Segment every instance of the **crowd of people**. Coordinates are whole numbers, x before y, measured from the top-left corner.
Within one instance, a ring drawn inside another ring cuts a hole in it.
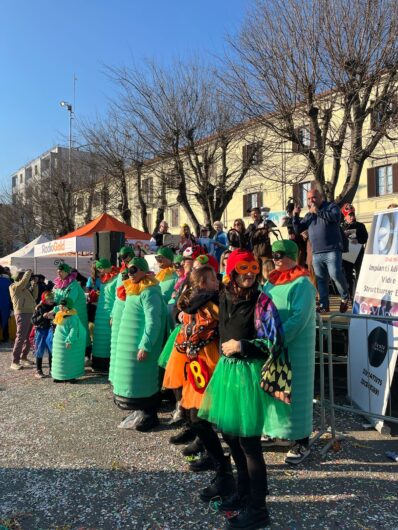
[[[329,310],[329,274],[333,279],[341,296],[341,310],[346,311],[350,294],[342,264],[343,234],[363,245],[366,241],[365,232],[355,218],[355,211],[351,205],[344,205],[344,226],[340,226],[341,214],[336,204],[324,201],[316,189],[309,193],[309,212],[302,218],[298,207],[290,208],[288,238],[270,242],[271,221],[260,217],[260,209],[251,209],[252,223],[246,230],[242,219],[237,219],[228,234],[224,233],[222,222],[214,223],[215,235],[211,240],[207,229],[196,239],[186,224],[181,230],[181,244],[177,250],[160,244],[169,226],[163,221],[155,235],[157,272],[151,271],[145,257],[136,256],[133,248],[126,246],[119,250],[119,268],[103,257],[97,260],[86,286],[79,284],[77,271],[65,263],[60,264],[53,285],[43,285],[39,294],[38,278],[32,279],[32,271],[21,272],[8,288],[17,326],[11,369],[18,370],[30,364],[28,353],[33,339],[36,362],[36,378],[44,378],[43,359],[48,354],[50,374],[55,382],[74,382],[85,373],[85,365],[90,363],[93,371],[108,374],[116,406],[131,412],[129,420],[136,430],[144,432],[154,429],[159,423],[158,412],[162,399],[167,395],[176,402],[171,424],[181,424],[181,430],[169,439],[171,444],[184,445],[183,456],[201,455],[189,464],[192,473],[212,469],[216,476],[198,493],[203,502],[219,499],[219,510],[238,513],[227,520],[227,528],[261,528],[270,522],[265,498],[269,493],[263,447],[279,440],[291,444],[285,461],[292,465],[301,463],[309,454],[312,426],[315,344],[316,289],[306,259],[306,242],[311,242],[312,262],[320,300],[319,311]],[[238,476],[232,474],[231,457],[235,464]],[[5,273],[0,269],[0,290],[5,288],[1,281]],[[3,332],[7,315],[1,311]],[[218,431],[228,448],[227,454],[221,443]]]

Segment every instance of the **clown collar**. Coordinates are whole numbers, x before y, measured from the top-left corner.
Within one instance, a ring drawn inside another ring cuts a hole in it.
[[[123,288],[124,286],[126,296],[139,295],[146,289],[153,286],[158,285],[158,280],[154,278],[152,274],[148,275],[139,282],[135,283],[130,279],[123,281]]]
[[[309,276],[308,270],[298,265],[285,271],[280,271],[274,270],[270,273],[268,278],[269,282],[275,285],[283,285],[292,282],[298,278],[304,276]]]
[[[161,269],[156,275],[156,279],[160,282],[162,282],[170,279],[175,275],[175,271],[173,266],[171,266],[164,269]]]

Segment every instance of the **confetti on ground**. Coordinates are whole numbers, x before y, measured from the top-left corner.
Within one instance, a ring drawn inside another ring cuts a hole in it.
[[[132,430],[117,429],[117,425],[129,414],[114,407],[111,390],[105,378],[88,373],[77,385],[54,385],[50,379],[35,380],[32,369],[9,372],[10,348],[0,346],[0,530],[203,530],[218,530],[224,527],[226,518],[216,511],[215,503],[207,505],[198,501],[198,492],[214,477],[211,472],[191,474],[179,446],[171,446],[167,439],[177,432],[166,424],[171,414],[165,411],[160,414],[161,424],[157,431],[145,434]],[[397,451],[397,443],[393,438],[363,427],[363,419],[351,414],[338,413],[336,417],[338,431],[345,433],[343,438],[322,459],[321,450],[331,438],[327,432],[313,445],[310,456],[299,466],[287,466],[284,461],[287,448],[274,447],[266,450],[265,456],[268,467],[270,496],[268,502],[272,520],[272,529],[366,529],[377,530],[398,528],[397,500],[398,476],[395,463],[385,457],[385,451]],[[315,408],[315,425],[319,419],[319,404]]]

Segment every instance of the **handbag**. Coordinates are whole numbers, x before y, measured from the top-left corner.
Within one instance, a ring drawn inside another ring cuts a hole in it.
[[[271,355],[264,364],[261,371],[261,377],[260,386],[265,392],[273,398],[281,401],[286,404],[291,404],[292,384],[292,372],[291,365],[286,348],[283,357],[279,354],[276,358]]]

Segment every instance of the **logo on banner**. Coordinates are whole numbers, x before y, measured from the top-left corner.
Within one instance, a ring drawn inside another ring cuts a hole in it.
[[[368,354],[369,362],[372,367],[379,367],[383,362],[387,354],[388,343],[388,339],[386,330],[380,327],[376,327],[368,336]]]

